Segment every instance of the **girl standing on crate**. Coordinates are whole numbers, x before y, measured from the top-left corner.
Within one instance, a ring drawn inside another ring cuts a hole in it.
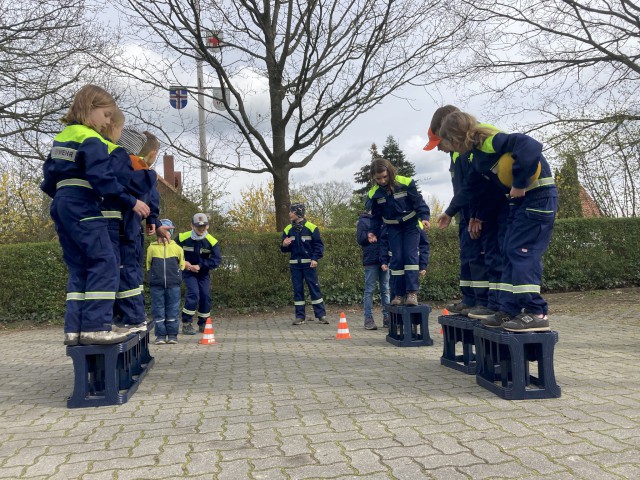
[[[430,209],[417,189],[414,179],[398,175],[394,166],[386,159],[377,159],[372,162],[370,169],[370,174],[374,184],[368,193],[368,197],[371,202],[373,218],[375,222],[386,224],[389,246],[391,257],[389,268],[391,272],[391,289],[395,294],[390,304],[395,305],[404,304],[410,306],[418,305],[419,275],[419,253],[420,231],[416,218],[421,221],[425,229],[429,228]]]

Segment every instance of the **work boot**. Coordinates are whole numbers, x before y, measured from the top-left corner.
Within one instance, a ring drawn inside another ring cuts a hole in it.
[[[196,335],[197,333],[192,324],[193,323],[183,323],[182,330],[182,334],[185,335]]]
[[[511,320],[511,315],[502,311],[495,312],[495,314],[481,320],[482,325],[492,328],[498,328],[502,327],[505,322]]]
[[[524,312],[507,321],[502,324],[502,328],[509,331],[516,332],[535,332],[548,331],[550,330],[548,318],[546,315],[540,317],[532,313]]]
[[[383,317],[383,328],[389,328],[390,320],[389,322],[389,317]]]
[[[485,319],[492,315],[496,314],[496,311],[485,306],[478,306],[470,309],[467,315],[469,318],[479,320]]]
[[[80,335],[79,333],[64,333],[64,339],[63,344],[69,346],[74,346],[78,344]]]
[[[399,295],[397,295],[392,299],[391,304],[396,306],[401,305],[404,303],[404,297]]]
[[[110,344],[115,344],[120,343],[126,340],[128,336],[128,333],[118,333],[110,331],[98,331],[96,332],[81,332],[80,335],[79,342],[81,345]]]
[[[405,301],[405,305],[414,306],[415,306],[419,305],[417,296],[417,292],[413,291],[414,292],[407,292],[407,295]]]
[[[200,333],[204,333],[205,329],[205,325],[207,325],[204,323],[200,324],[199,322],[198,327],[199,334]]]
[[[124,328],[129,330],[130,333],[136,333],[143,332],[147,331],[147,328],[146,321],[143,321],[143,322],[135,324],[126,324],[125,323]]]
[[[318,318],[319,323],[324,324],[329,324],[329,322],[326,317],[327,316],[323,316],[323,317]]]
[[[292,323],[292,325],[301,325],[305,323],[306,322],[305,318],[296,318]]]
[[[116,326],[117,325],[112,325],[111,327],[111,331],[115,333],[127,333],[125,334],[134,333],[130,329]]]

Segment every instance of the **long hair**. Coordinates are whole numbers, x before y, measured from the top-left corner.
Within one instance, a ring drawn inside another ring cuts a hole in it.
[[[62,117],[61,122],[66,125],[74,122],[78,122],[91,128],[95,128],[91,125],[88,125],[88,117],[95,108],[116,108],[116,103],[113,97],[104,89],[96,85],[88,84],[83,87],[77,92],[71,105],[66,114]]]
[[[389,160],[382,158],[373,160],[370,167],[370,175],[373,182],[375,183],[375,175],[382,173],[386,171],[388,174],[388,182],[385,188],[390,192],[394,192],[394,188],[396,183],[396,177],[397,173],[396,169]]]
[[[495,134],[497,130],[486,127],[479,126],[477,119],[472,115],[459,111],[451,113],[445,117],[440,128],[440,137],[456,145],[461,146],[460,151],[466,152],[474,148],[479,148],[485,140]]]

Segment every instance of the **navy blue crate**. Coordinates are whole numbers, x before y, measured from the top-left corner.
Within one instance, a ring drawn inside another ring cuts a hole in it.
[[[429,334],[428,325],[428,317],[432,307],[428,305],[421,304],[417,306],[408,306],[402,305],[394,306],[390,305],[385,308],[389,315],[389,332],[386,337],[386,341],[394,345],[401,347],[407,347],[430,346],[434,344]]]
[[[72,358],[74,369],[74,387],[73,394],[67,399],[67,408],[93,407],[125,404],[134,393],[142,380],[154,363],[154,359],[149,353],[149,327],[146,332],[134,333],[129,335],[126,341],[117,344],[107,345],[86,345],[68,346],[66,350],[68,356]]]
[[[490,328],[482,326],[476,326],[474,332],[477,364],[476,383],[505,399],[512,400],[556,398],[561,397],[561,389],[556,383],[554,371],[553,358],[554,348],[558,340],[558,333],[553,331],[543,332],[510,332],[497,328]],[[531,362],[537,362],[537,376],[531,373]]]
[[[473,320],[463,315],[443,315],[438,317],[438,323],[442,325],[443,341],[443,353],[440,360],[441,365],[460,371],[466,374],[476,374],[476,363],[474,329],[479,323],[477,320]],[[462,347],[459,352],[455,351],[458,347]]]

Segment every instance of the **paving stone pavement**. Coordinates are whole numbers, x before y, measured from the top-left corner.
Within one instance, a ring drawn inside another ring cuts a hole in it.
[[[432,347],[400,348],[385,342],[385,332],[363,330],[361,314],[347,314],[352,340],[335,340],[338,315],[332,312],[331,325],[307,324],[293,328],[289,314],[214,320],[216,346],[197,345],[199,336],[181,336],[178,345],[151,346],[156,363],[127,404],[111,407],[66,409],[66,398],[73,388],[73,368],[61,345],[61,328],[0,332],[0,478],[116,480],[189,478],[194,479],[477,479],[488,478],[603,479],[640,478],[640,293],[617,303],[597,302],[582,314],[558,313],[550,321],[561,337],[555,351],[555,375],[563,393],[560,399],[505,401],[475,383],[475,377],[441,366],[442,341],[435,313],[429,318]]]

